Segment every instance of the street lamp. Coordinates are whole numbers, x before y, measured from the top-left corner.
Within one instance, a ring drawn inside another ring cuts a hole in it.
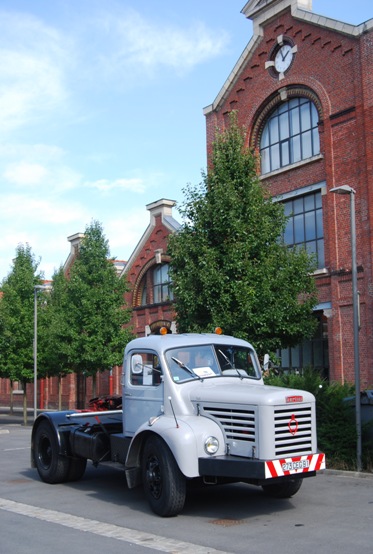
[[[37,294],[39,290],[44,290],[48,287],[44,285],[35,285],[34,288],[34,421],[37,416]]]
[[[356,191],[351,187],[347,185],[343,185],[338,187],[330,189],[330,192],[338,194],[350,196],[350,217],[351,239],[352,273],[353,316],[353,330],[354,352],[355,397],[355,411],[356,423],[357,445],[356,449],[357,463],[357,471],[361,471],[362,467],[362,448],[361,425],[360,387],[359,343],[359,300],[357,284],[356,240],[355,207],[355,197]]]

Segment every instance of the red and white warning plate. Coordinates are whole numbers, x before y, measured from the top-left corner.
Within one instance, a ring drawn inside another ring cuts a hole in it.
[[[272,460],[265,462],[265,478],[273,478],[309,472],[325,469],[325,454],[321,453],[317,454],[305,455],[295,457]]]

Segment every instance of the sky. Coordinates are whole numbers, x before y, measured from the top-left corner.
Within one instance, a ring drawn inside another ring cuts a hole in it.
[[[163,198],[183,202],[185,185],[201,183],[206,164],[206,138],[203,108],[213,102],[252,35],[252,23],[240,13],[246,0],[0,0],[0,282],[10,273],[18,244],[29,246],[46,280],[66,261],[70,251],[69,236],[83,232],[94,221],[100,221],[112,256],[119,260],[128,260],[151,219],[145,205]],[[372,0],[313,0],[313,12],[353,24],[359,24],[373,17]],[[176,207],[174,217],[181,221]]]

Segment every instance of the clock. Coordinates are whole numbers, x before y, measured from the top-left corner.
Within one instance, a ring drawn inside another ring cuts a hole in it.
[[[297,51],[297,47],[291,39],[280,34],[277,38],[276,43],[271,52],[268,60],[265,64],[265,67],[274,78],[280,80],[284,79],[286,70],[287,72],[292,64]]]
[[[279,73],[284,73],[290,66],[293,60],[293,55],[292,46],[289,44],[283,44],[279,49],[276,54],[274,60],[274,64],[275,70]]]

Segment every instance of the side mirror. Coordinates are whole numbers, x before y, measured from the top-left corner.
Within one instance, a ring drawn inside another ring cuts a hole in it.
[[[269,367],[270,359],[269,354],[265,354],[263,360],[263,370],[264,372],[268,371]]]

